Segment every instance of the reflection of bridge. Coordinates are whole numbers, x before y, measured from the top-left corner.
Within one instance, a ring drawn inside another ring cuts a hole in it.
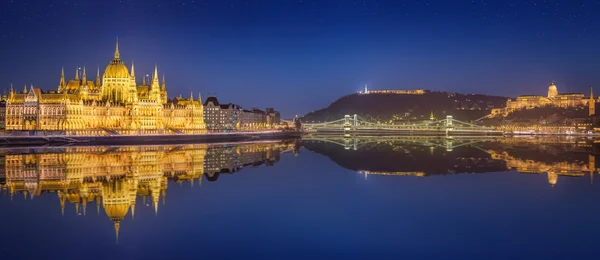
[[[312,132],[343,132],[344,134],[357,133],[421,133],[440,134],[451,135],[455,134],[462,135],[501,134],[501,132],[491,127],[486,127],[468,123],[457,120],[449,115],[444,120],[437,120],[423,121],[418,123],[406,124],[391,124],[370,122],[361,118],[355,114],[354,116],[346,115],[344,118],[328,122],[318,123],[303,123],[302,126],[305,131]]]
[[[309,134],[302,138],[302,142],[315,142],[330,143],[342,146],[347,150],[351,149],[356,150],[365,145],[370,144],[403,142],[401,143],[420,145],[430,147],[439,147],[444,148],[448,151],[451,151],[456,148],[486,141],[494,140],[494,137],[470,137],[466,136],[458,138],[437,138],[429,136],[356,136],[349,138],[343,136],[335,135]]]

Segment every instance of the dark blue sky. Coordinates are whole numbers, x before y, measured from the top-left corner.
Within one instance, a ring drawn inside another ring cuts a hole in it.
[[[221,101],[237,103],[246,107],[275,107],[288,117],[323,107],[340,96],[359,90],[366,83],[373,89],[406,89],[419,88],[457,92],[494,94],[512,96],[523,94],[544,94],[549,83],[555,80],[560,92],[584,92],[589,86],[600,86],[600,69],[597,64],[600,57],[600,1],[480,1],[424,0],[420,1],[346,0],[226,0],[166,1],[146,0],[97,1],[6,0],[0,3],[0,84],[6,89],[13,82],[20,90],[25,83],[48,89],[58,87],[61,66],[65,67],[68,78],[73,78],[75,67],[85,65],[94,73],[98,65],[102,72],[113,56],[115,38],[119,36],[121,57],[127,63],[135,60],[137,77],[152,72],[153,64],[158,63],[160,72],[165,74],[169,94],[189,96],[189,92],[216,93]]]

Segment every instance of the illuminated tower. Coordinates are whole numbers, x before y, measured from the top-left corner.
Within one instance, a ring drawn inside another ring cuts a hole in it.
[[[556,86],[554,82],[552,82],[548,89],[548,97],[549,99],[553,99],[558,95],[558,91]]]
[[[590,95],[588,104],[589,110],[589,116],[594,116],[595,114],[595,100],[594,100],[592,88],[590,86]]]
[[[130,75],[132,80],[135,82],[135,72],[134,63],[132,60],[131,67],[131,71]]]
[[[101,88],[102,99],[112,102],[128,102],[137,101],[137,92],[135,89],[135,82],[132,81],[129,71],[120,58],[119,45],[117,40],[113,57],[113,59],[106,68],[103,77],[102,82],[103,84]]]
[[[99,68],[98,66],[97,72],[95,85],[97,86],[95,87],[99,87],[100,85],[100,77]]]
[[[166,89],[165,77],[163,73],[161,85],[161,100],[163,104],[166,104],[168,97]]]
[[[86,85],[87,84],[86,69],[85,64],[83,68],[82,81],[82,85]]]
[[[61,76],[60,80],[59,87],[65,87],[64,69],[64,66],[61,71]]]
[[[367,94],[368,94],[368,87],[366,83],[365,86],[364,93]]]
[[[162,103],[160,99],[160,90],[159,79],[158,74],[157,65],[155,65],[155,69],[154,71],[150,88],[150,96],[151,100],[157,101],[159,104],[163,104]]]

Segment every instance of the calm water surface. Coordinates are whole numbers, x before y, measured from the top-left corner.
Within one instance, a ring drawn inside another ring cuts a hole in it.
[[[343,139],[328,137],[310,137],[302,141],[296,140],[254,143],[206,145],[44,148],[34,149],[0,149],[0,219],[3,224],[0,235],[0,255],[6,259],[269,259],[597,259],[600,240],[600,181],[595,161],[598,150],[593,140],[561,139],[515,139],[487,140],[412,138]]]

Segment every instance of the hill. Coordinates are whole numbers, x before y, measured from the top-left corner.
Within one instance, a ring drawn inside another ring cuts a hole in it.
[[[489,114],[492,108],[504,107],[506,103],[507,97],[483,95],[479,94],[465,94],[427,91],[423,94],[390,94],[386,93],[366,94],[353,94],[342,97],[335,101],[326,108],[306,114],[302,119],[303,122],[329,121],[339,119],[346,115],[356,114],[363,118],[372,121],[389,122],[390,120],[395,121],[425,120],[430,118],[431,112],[437,119],[442,119],[451,114],[457,120],[469,121],[478,119]]]

